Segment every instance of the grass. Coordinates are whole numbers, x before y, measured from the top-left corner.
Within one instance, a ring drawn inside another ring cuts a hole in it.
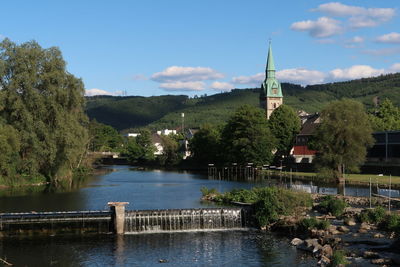
[[[389,185],[389,176],[379,176],[375,174],[345,174],[346,183],[363,184],[369,184],[370,179],[370,177],[373,184],[375,184],[378,180],[378,184],[387,185]],[[305,179],[309,178],[310,179],[314,179],[318,178],[318,173],[304,172],[292,172],[293,177],[300,177]],[[400,185],[400,176],[392,176],[392,184],[396,185]],[[289,176],[291,172],[283,171],[282,174],[286,176]],[[274,174],[278,175],[281,173],[278,171],[273,171]]]

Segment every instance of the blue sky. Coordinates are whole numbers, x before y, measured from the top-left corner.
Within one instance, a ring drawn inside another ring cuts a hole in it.
[[[0,38],[8,38],[17,43],[35,40],[44,47],[58,46],[67,62],[69,72],[83,79],[88,94],[120,94],[124,91],[129,95],[144,95],[181,94],[196,95],[211,94],[236,88],[258,87],[263,78],[269,41],[271,37],[277,75],[281,82],[291,82],[304,85],[346,80],[400,71],[400,13],[398,0],[327,1],[294,0],[268,1],[205,0],[199,1],[175,0],[112,1],[92,0],[80,1],[14,1],[3,1],[0,19]]]

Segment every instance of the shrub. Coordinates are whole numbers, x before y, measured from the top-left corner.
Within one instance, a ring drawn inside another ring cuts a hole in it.
[[[218,194],[218,193],[217,189],[213,188],[209,189],[209,188],[203,186],[200,190],[203,196],[207,196],[213,194]]]
[[[346,259],[345,252],[341,250],[335,250],[333,253],[330,265],[331,266],[348,265],[349,263]]]
[[[305,218],[301,220],[298,224],[298,228],[303,231],[305,231],[311,229],[327,230],[329,227],[331,222],[323,220],[319,220],[314,217],[309,217],[311,218]]]
[[[400,232],[400,216],[397,214],[389,214],[391,215],[387,215],[383,221],[381,222],[380,227],[381,228],[388,231],[392,231],[397,233],[398,235]]]
[[[325,196],[323,200],[319,205],[319,207],[327,213],[331,213],[333,215],[337,217],[341,216],[344,212],[345,208],[347,205],[343,200],[335,198],[332,196]]]
[[[379,206],[373,209],[366,210],[362,212],[359,216],[360,221],[362,222],[366,222],[378,224],[382,222],[384,220],[386,212],[384,208]]]

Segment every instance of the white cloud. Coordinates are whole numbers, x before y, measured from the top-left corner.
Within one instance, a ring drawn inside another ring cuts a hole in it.
[[[364,38],[359,36],[354,36],[354,37],[348,40],[347,42],[350,43],[362,43],[364,42]]]
[[[200,91],[205,89],[205,83],[200,81],[189,82],[175,81],[177,82],[161,83],[159,86],[159,88],[169,91]]]
[[[339,34],[343,31],[342,27],[340,25],[341,22],[337,20],[327,17],[321,17],[315,21],[309,20],[296,22],[291,25],[291,29],[297,31],[305,31],[309,33],[312,37],[323,38],[328,37]]]
[[[356,6],[351,6],[343,4],[339,2],[332,2],[330,3],[322,4],[311,11],[316,11],[324,13],[330,16],[337,17],[349,17],[349,25],[354,28],[373,27],[381,24],[390,20],[394,17],[396,13],[396,9],[392,8],[367,8]]]
[[[315,70],[310,70],[303,68],[296,68],[294,69],[287,69],[279,71],[276,73],[276,77],[282,82],[287,82],[299,84],[303,85],[323,83],[326,75],[323,72]]]
[[[158,82],[168,83],[172,83],[177,81],[186,82],[201,81],[208,80],[212,80],[219,79],[224,77],[224,75],[211,68],[205,67],[190,67],[172,66],[167,68],[161,72],[155,73],[151,76],[151,80]]]
[[[232,82],[235,84],[240,84],[255,85],[259,85],[265,78],[265,73],[257,73],[257,74],[250,76],[242,76],[234,77],[232,78]]]
[[[366,65],[354,65],[353,67],[347,68],[340,69],[340,68],[335,69],[329,72],[330,79],[334,81],[348,80],[364,78],[378,76],[384,73],[386,71],[383,69],[374,69],[373,67]]]
[[[109,91],[104,90],[96,88],[92,88],[92,89],[85,90],[85,95],[88,96],[102,95],[106,95],[115,96],[122,95],[122,91],[109,92]]]
[[[392,65],[387,71],[387,73],[395,73],[400,72],[400,63],[396,63]]]
[[[377,37],[376,41],[382,43],[387,43],[400,44],[400,33],[394,32],[387,34]]]
[[[234,85],[231,84],[226,82],[220,82],[216,81],[211,84],[210,88],[215,90],[226,91],[230,90],[234,88]]]

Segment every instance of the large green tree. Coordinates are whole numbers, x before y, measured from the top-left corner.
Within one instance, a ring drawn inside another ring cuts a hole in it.
[[[372,135],[372,130],[368,115],[366,113],[363,104],[354,100],[344,99],[345,100],[335,101],[329,104],[321,113],[321,122],[315,131],[315,135],[312,144],[312,148],[318,151],[315,162],[317,167],[320,171],[332,174],[334,178],[338,179],[343,176],[343,169],[354,172],[358,171],[359,165],[364,163],[368,147],[372,146],[374,142]]]
[[[111,126],[100,123],[95,120],[91,120],[89,125],[90,145],[90,150],[95,151],[120,151],[123,140],[122,136],[118,132],[118,131]]]
[[[372,122],[373,128],[376,131],[400,130],[400,108],[394,105],[393,104],[389,99],[385,99],[379,106],[377,110],[372,114],[370,116]]]
[[[210,163],[215,163],[219,162],[219,156],[221,153],[221,133],[217,128],[212,126],[207,123],[200,128],[198,132],[195,133],[193,137],[190,141],[189,146],[191,152],[191,156],[196,163],[203,165]]]
[[[258,165],[265,164],[269,164],[272,160],[273,156],[272,152],[276,147],[276,139],[268,128],[268,124],[263,110],[259,108],[245,105],[238,108],[234,114],[229,120],[222,132],[221,138],[222,142],[222,157],[226,163],[236,163],[243,164],[251,162]]]
[[[44,49],[37,43],[33,41],[18,45],[5,38],[0,44],[0,116],[6,126],[16,132],[19,146],[12,145],[18,150],[18,156],[15,160],[17,174],[24,177],[32,177],[39,176],[46,177],[49,181],[56,182],[72,177],[73,171],[81,165],[84,158],[88,141],[88,135],[86,127],[87,118],[84,112],[84,87],[82,81],[66,71],[66,64],[59,49],[54,47]]]
[[[128,137],[127,139],[126,150],[124,154],[127,156],[128,160],[132,163],[147,163],[155,159],[154,153],[156,149],[151,140],[151,133],[147,130],[140,130],[138,137]]]
[[[275,109],[268,120],[269,127],[272,133],[278,141],[277,146],[277,151],[275,155],[280,156],[288,156],[293,146],[294,141],[295,137],[299,132],[301,127],[301,122],[299,118],[295,112],[292,108],[286,105],[282,105]]]

